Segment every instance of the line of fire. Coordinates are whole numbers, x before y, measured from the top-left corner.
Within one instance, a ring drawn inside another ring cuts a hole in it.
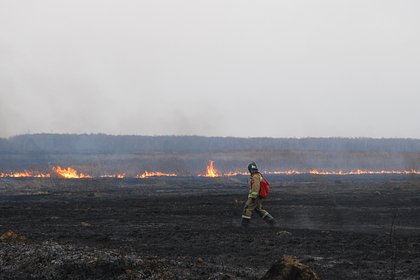
[[[129,176],[124,173],[108,174],[97,176],[93,176],[79,171],[72,167],[53,166],[50,173],[46,173],[30,170],[11,172],[0,172],[0,178],[58,178],[73,179],[96,178],[126,178],[133,177],[141,179],[156,177],[170,177],[183,176],[176,173],[167,173],[159,171],[145,171],[134,176]],[[343,171],[344,170],[330,171],[313,169],[306,171],[295,170],[273,171],[266,171],[265,174],[274,175],[303,175],[307,174],[314,175],[369,175],[390,174],[413,175],[420,175],[420,171],[414,170],[360,170],[362,169]],[[230,177],[244,175],[248,175],[248,172],[235,171],[231,171],[223,173],[218,171],[214,166],[214,161],[210,160],[206,167],[206,172],[196,176],[205,177]]]

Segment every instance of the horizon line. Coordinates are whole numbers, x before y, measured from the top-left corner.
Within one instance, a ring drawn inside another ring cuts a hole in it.
[[[357,136],[306,136],[302,137],[290,136],[283,136],[279,137],[273,136],[215,136],[209,136],[193,134],[164,134],[160,135],[128,134],[117,134],[96,132],[94,133],[71,133],[40,132],[36,133],[30,133],[18,134],[11,136],[0,136],[0,139],[11,139],[16,137],[29,136],[49,135],[60,136],[96,136],[103,135],[101,136],[126,137],[157,137],[155,138],[164,137],[187,137],[210,138],[226,138],[249,139],[295,139],[299,140],[306,139],[352,139],[356,140],[360,139],[381,140],[420,140],[420,138],[408,137],[379,137]]]

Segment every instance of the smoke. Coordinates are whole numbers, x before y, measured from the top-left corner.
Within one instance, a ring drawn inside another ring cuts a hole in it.
[[[16,107],[19,105],[14,102],[13,97],[16,93],[13,74],[17,70],[13,68],[14,62],[14,57],[12,51],[5,46],[4,42],[0,40],[0,61],[3,61],[0,64],[0,137],[9,136],[17,132],[16,127],[20,125],[23,121],[18,112],[20,111]]]
[[[329,1],[320,4],[267,2],[263,4],[216,1],[206,3],[198,1],[157,1],[117,3],[113,1],[74,1],[63,3],[44,0],[23,2],[3,1],[0,5],[0,118],[0,137],[32,132],[136,134],[151,135],[164,134],[249,137],[254,136],[290,137],[321,136],[420,137],[416,122],[420,117],[418,91],[420,87],[418,76],[420,62],[417,53],[420,48],[419,19],[415,13],[420,4],[413,2],[374,1],[367,6],[362,0],[349,3]]]

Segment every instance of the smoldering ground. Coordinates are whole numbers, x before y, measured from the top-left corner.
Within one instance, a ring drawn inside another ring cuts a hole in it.
[[[259,279],[268,269],[272,263],[284,255],[296,256],[303,263],[311,267],[324,279],[385,279],[395,275],[395,279],[414,279],[418,276],[419,229],[418,188],[419,178],[410,176],[383,175],[367,176],[325,176],[322,182],[309,175],[271,176],[272,192],[263,205],[279,222],[280,228],[269,228],[259,217],[254,217],[250,228],[245,231],[239,227],[242,208],[247,194],[246,177],[230,178],[186,178],[61,180],[57,179],[1,179],[0,232],[10,229],[26,240],[6,241],[0,242],[1,267],[0,274],[3,278],[26,279],[32,277],[70,278],[103,279]]]

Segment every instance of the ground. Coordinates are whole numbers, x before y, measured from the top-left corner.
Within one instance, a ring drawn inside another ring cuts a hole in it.
[[[11,229],[19,238],[0,240],[0,279],[260,279],[274,262],[284,255],[294,256],[317,272],[322,279],[420,279],[420,176],[385,175],[365,176],[326,176],[296,175],[292,176],[268,176],[273,188],[269,198],[264,201],[264,206],[278,221],[278,228],[271,228],[255,215],[249,229],[240,228],[240,217],[247,194],[246,177],[222,178],[205,178],[103,179],[70,180],[60,179],[0,179],[0,234]]]

